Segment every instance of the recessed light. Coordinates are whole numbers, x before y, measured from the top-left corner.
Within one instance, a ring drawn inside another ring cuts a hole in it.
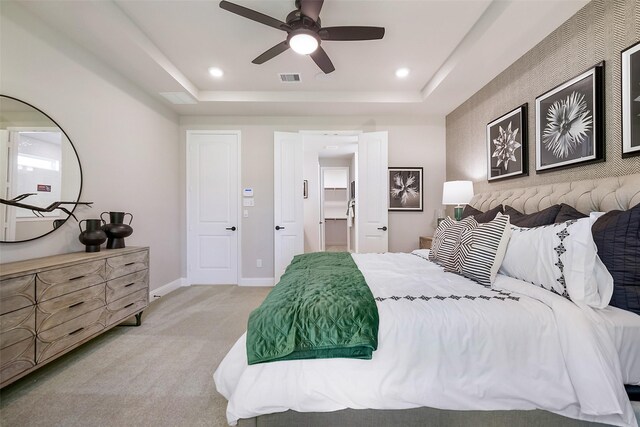
[[[221,78],[224,74],[224,73],[222,70],[222,69],[215,67],[210,67],[208,70],[210,75],[217,78]]]
[[[401,78],[405,78],[409,75],[410,71],[408,68],[398,68],[395,73],[396,77]]]

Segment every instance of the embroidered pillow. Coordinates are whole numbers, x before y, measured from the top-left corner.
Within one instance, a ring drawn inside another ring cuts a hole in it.
[[[503,206],[499,205],[485,212],[483,212],[470,206],[471,205],[466,205],[463,211],[462,217],[463,219],[472,215],[478,223],[486,223],[494,219],[499,214],[497,213],[503,214]]]
[[[456,262],[455,255],[460,242],[460,237],[463,231],[471,229],[478,225],[477,221],[471,217],[459,221],[455,221],[450,218],[445,218],[438,227],[435,234],[432,249],[436,245],[434,257],[435,261],[446,269],[444,270],[459,272],[459,268]]]
[[[511,234],[509,216],[499,214],[496,218],[488,223],[480,224],[475,228],[463,231],[461,236],[459,248],[457,254],[457,261],[460,267],[460,273],[464,276],[486,286],[490,286],[494,281],[503,260]]]
[[[598,256],[596,246],[591,235],[591,218],[575,220],[534,228],[523,228],[512,226],[512,233],[501,268],[500,273],[540,286],[555,293],[566,297],[575,302],[580,302],[596,308],[605,308],[609,303],[613,290],[613,279]]]
[[[560,204],[560,209],[558,213],[554,222],[559,223],[565,222],[571,220],[585,218],[589,216],[584,214],[572,207],[566,204]]]
[[[593,237],[598,249],[599,256],[613,277],[614,283],[614,292],[610,305],[640,314],[640,203],[628,211],[610,211],[599,217],[592,226]]]
[[[524,214],[511,207],[512,206],[505,205],[504,212],[505,215],[509,215],[511,224],[520,227],[536,227],[546,225],[553,224],[560,210],[560,205],[553,205],[541,211],[530,214]]]

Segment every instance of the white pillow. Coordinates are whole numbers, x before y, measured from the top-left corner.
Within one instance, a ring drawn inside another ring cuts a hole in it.
[[[604,308],[609,304],[613,291],[613,278],[597,255],[597,249],[591,234],[591,218],[583,218],[562,223],[533,228],[523,228],[512,226],[512,233],[500,271],[501,274],[529,282],[566,297],[577,303],[581,303],[598,308]]]
[[[460,243],[456,255],[456,263],[459,267],[462,275],[486,286],[490,286],[494,281],[503,260],[512,231],[510,227],[509,216],[498,213],[496,217],[487,223],[478,224],[476,228],[463,231],[460,239]]]

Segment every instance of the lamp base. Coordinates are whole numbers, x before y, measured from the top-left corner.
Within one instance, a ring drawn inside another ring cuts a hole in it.
[[[462,219],[463,207],[459,206],[456,206],[454,209],[454,217],[456,221],[460,221]]]

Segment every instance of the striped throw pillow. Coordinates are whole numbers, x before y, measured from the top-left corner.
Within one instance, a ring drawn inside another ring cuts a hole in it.
[[[510,220],[508,215],[499,215],[488,223],[480,224],[475,228],[463,231],[456,256],[456,262],[460,268],[459,272],[464,276],[486,286],[491,286],[503,261],[511,234]]]
[[[459,221],[455,221],[450,218],[443,220],[436,231],[432,248],[435,246],[435,250],[434,257],[436,262],[444,267],[448,271],[452,271],[459,272],[459,268],[455,259],[455,254],[459,245],[461,236],[463,231],[472,229],[478,226],[477,221],[472,216]]]

